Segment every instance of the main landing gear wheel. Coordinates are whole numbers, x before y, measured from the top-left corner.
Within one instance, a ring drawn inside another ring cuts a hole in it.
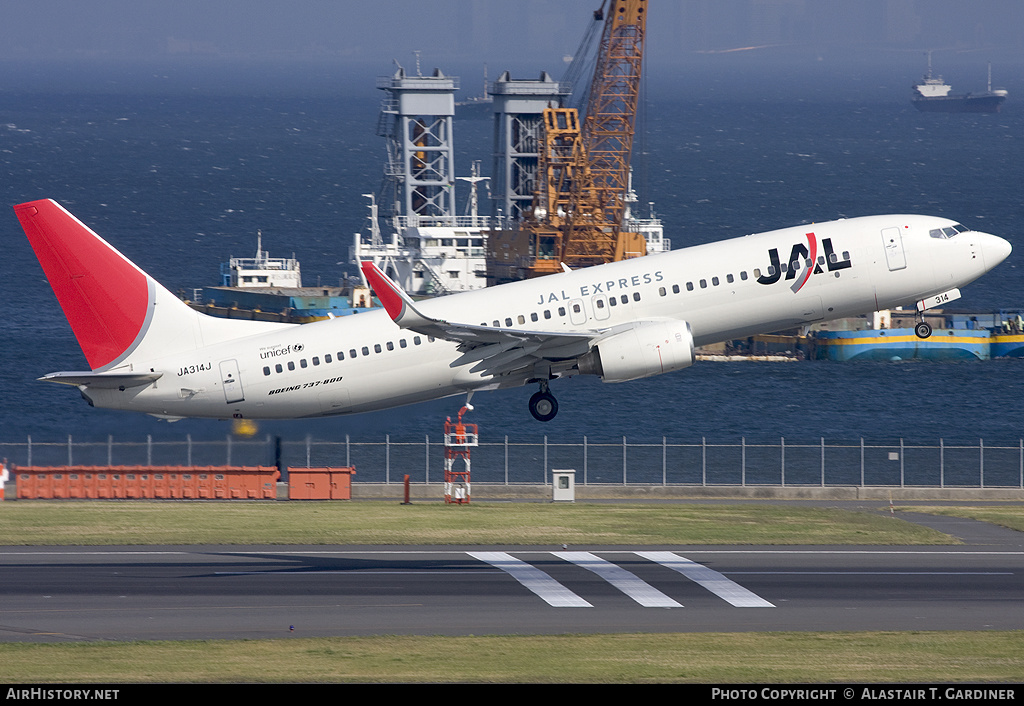
[[[929,338],[932,334],[932,326],[926,322],[922,321],[915,324],[915,333],[918,338],[925,339]]]
[[[529,410],[533,417],[539,421],[546,422],[551,420],[556,416],[558,409],[558,404],[553,395],[546,391],[539,391],[530,398],[529,405]]]

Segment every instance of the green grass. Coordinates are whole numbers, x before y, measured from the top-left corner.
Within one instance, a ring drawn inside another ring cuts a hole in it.
[[[442,637],[398,636],[233,641],[44,644],[0,644],[0,670],[8,683],[294,682],[623,683],[942,683],[959,682],[1018,683],[1024,680],[1024,632],[941,632],[724,633]]]
[[[787,506],[680,504],[618,504],[485,503],[457,506],[436,502],[403,506],[397,502],[318,502],[20,501],[0,504],[0,536],[4,544],[45,545],[262,544],[448,544],[468,545],[773,544],[956,544],[948,535],[877,513]]]

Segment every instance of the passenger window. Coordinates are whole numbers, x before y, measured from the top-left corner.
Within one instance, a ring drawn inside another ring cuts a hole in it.
[[[559,307],[558,310],[558,315],[564,317],[566,314],[566,309],[563,307]]]
[[[421,339],[419,336],[415,336],[413,340],[415,346],[416,345],[420,345],[421,343]]]
[[[617,299],[613,296],[609,298],[609,305],[613,307],[617,305]]]
[[[374,344],[374,349],[375,353],[381,353],[382,349],[380,344]]]
[[[715,286],[719,286],[719,278],[717,277],[713,277],[712,280],[712,285]]]
[[[301,359],[300,362],[300,367],[304,369],[308,367],[306,359]]]
[[[703,279],[699,280],[699,284],[702,289],[707,288],[707,281]]]
[[[741,271],[740,274],[740,279],[744,281],[747,280],[747,272],[745,271]]]
[[[367,356],[369,355],[369,351],[368,347],[364,346],[363,348],[362,346],[362,354],[363,356]]]
[[[403,349],[407,347],[407,343],[406,339],[400,339],[399,344],[402,349],[403,347]]]
[[[659,295],[663,297],[667,295],[667,291],[665,287],[660,287],[659,290]]]
[[[350,349],[349,354],[350,358],[355,358],[357,357],[357,353],[356,349]]]
[[[531,321],[533,322],[537,322],[539,318],[537,313],[533,312],[535,313],[531,313]]]
[[[333,360],[331,354],[325,354],[324,358],[325,362],[325,363],[329,364],[333,362]],[[339,354],[339,359],[343,358],[342,357],[340,353]]]
[[[394,349],[394,343],[390,341],[386,343],[386,347],[388,351],[393,351]]]
[[[282,365],[280,364],[276,364],[275,367],[276,372],[278,373],[282,373],[283,371]]]
[[[605,308],[605,304],[604,300],[598,298],[595,302],[595,306],[597,309],[601,309]]]
[[[519,315],[517,319],[518,320],[518,324],[522,325],[525,324],[525,318],[523,315]]]
[[[263,368],[263,372],[265,376],[268,376],[272,373],[268,365]]]
[[[641,300],[641,296],[639,292],[635,292],[634,291],[633,296],[634,301],[638,302]]]
[[[620,299],[622,304],[627,304],[628,302],[628,296],[624,294],[620,296]]]
[[[513,321],[510,317],[506,317],[505,321],[505,325],[506,327],[510,327],[513,325]]]
[[[694,286],[693,282],[688,282],[687,281],[686,286],[687,291],[692,291],[694,290]]]
[[[580,313],[581,311],[581,306],[578,304],[572,304],[572,309],[574,313]]]
[[[675,295],[676,294],[680,293],[680,288],[678,284],[674,284],[672,287],[672,291]]]
[[[543,313],[545,319],[549,319],[551,318],[551,314],[550,310],[545,310]]]
[[[289,371],[294,371],[295,369],[295,365],[294,361],[290,361],[287,363],[287,367]]]
[[[313,366],[318,366],[320,365],[320,361],[319,357],[313,357],[311,360]]]
[[[733,283],[734,281],[734,276],[731,274],[727,274],[726,281],[727,279],[727,283]]]

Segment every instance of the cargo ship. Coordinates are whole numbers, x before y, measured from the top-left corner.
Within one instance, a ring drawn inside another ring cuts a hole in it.
[[[921,81],[914,84],[911,99],[914,106],[921,112],[978,113],[998,113],[1009,93],[1004,89],[993,89],[991,83],[991,63],[988,68],[988,86],[986,91],[979,93],[951,94],[952,87],[939,77],[932,74],[931,56],[929,52],[927,72]]]

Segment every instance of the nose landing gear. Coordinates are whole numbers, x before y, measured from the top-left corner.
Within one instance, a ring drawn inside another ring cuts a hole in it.
[[[558,403],[554,396],[549,392],[547,380],[540,383],[540,390],[531,397],[529,403],[529,410],[533,417],[539,421],[546,422],[551,420],[556,416],[558,409]]]

